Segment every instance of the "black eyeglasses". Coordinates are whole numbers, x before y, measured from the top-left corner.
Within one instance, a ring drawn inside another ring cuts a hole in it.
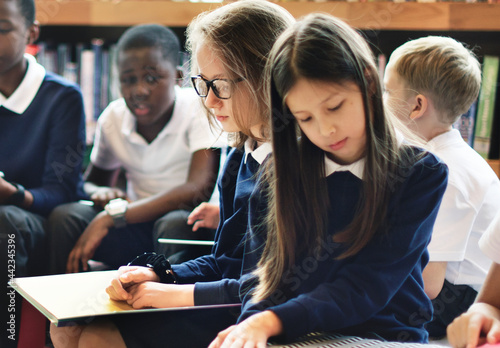
[[[220,99],[227,99],[231,98],[233,90],[233,85],[244,80],[244,78],[240,78],[233,80],[223,79],[219,79],[207,80],[199,75],[191,77],[192,84],[195,90],[200,97],[207,97],[210,89],[214,92],[215,96]]]

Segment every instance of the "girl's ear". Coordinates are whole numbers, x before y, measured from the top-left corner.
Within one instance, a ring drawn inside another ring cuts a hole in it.
[[[28,31],[29,31],[28,35],[27,44],[31,44],[35,43],[38,38],[40,33],[40,29],[38,21],[36,21],[29,27]]]
[[[424,115],[428,108],[428,98],[423,95],[419,94],[414,97],[414,103],[413,108],[410,113],[410,119],[414,120],[418,119]]]

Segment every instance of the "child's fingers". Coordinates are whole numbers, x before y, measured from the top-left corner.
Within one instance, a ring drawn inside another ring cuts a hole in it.
[[[206,227],[206,225],[205,220],[199,220],[195,222],[192,229],[193,232],[196,232],[198,229]]]
[[[466,336],[466,347],[477,347],[479,339],[481,332],[485,325],[487,325],[485,318],[481,315],[473,314],[470,319],[469,324],[467,328],[465,328]]]
[[[189,224],[193,224],[195,221],[203,218],[205,214],[206,208],[207,210],[208,203],[204,202],[199,205],[194,209],[193,210],[188,217],[187,222]]]
[[[200,219],[203,218],[203,215],[201,211],[197,208],[195,208],[188,217],[187,220],[187,224],[193,224],[195,221]]]
[[[500,343],[500,321],[497,321],[495,320],[487,334],[487,342],[490,344]]]
[[[121,283],[118,279],[114,279],[111,281],[111,285],[106,288],[106,291],[112,300],[123,301],[129,299],[130,295],[123,287]]]

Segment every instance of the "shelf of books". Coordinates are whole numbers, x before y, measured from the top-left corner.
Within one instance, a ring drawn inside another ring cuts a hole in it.
[[[350,24],[360,29],[389,30],[470,30],[493,31],[500,30],[500,4],[455,2],[419,2],[383,1],[372,2],[363,0],[359,2],[345,1],[292,1],[276,1],[297,17],[316,11],[328,12],[345,20]],[[147,22],[156,22],[171,26],[185,26],[199,13],[219,6],[229,1],[215,2],[201,2],[162,0],[36,0],[37,8],[37,18],[42,25],[66,25],[113,26],[132,25]]]

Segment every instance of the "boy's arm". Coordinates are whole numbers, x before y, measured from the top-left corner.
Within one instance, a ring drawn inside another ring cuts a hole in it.
[[[484,284],[480,291],[476,300],[476,302],[481,302],[489,304],[499,309],[500,311],[500,264],[493,262],[491,266]],[[500,320],[500,316],[498,319]]]
[[[425,268],[422,273],[424,284],[424,290],[427,295],[431,300],[436,298],[439,294],[444,284],[445,277],[447,265],[447,262],[429,262]]]
[[[140,200],[130,203],[125,214],[125,218],[128,224],[140,223],[153,220],[165,214],[170,211],[178,209],[191,209],[203,201],[207,200],[212,193],[215,183],[218,171],[220,150],[200,150],[195,152],[192,157],[188,177],[186,183],[166,192],[162,193]],[[105,212],[101,212],[94,218],[79,239],[70,254],[68,259],[67,268],[68,272],[77,272],[79,263],[83,265],[85,272],[87,269],[87,263],[94,255],[95,250],[114,224],[112,218]]]
[[[126,216],[127,223],[139,223],[154,220],[171,211],[179,209],[191,210],[202,202],[208,200],[212,193],[216,182],[219,165],[220,149],[208,149],[206,150],[199,150],[193,153],[187,180],[184,184],[178,186],[166,192],[162,192],[150,197],[130,203],[127,209]]]

